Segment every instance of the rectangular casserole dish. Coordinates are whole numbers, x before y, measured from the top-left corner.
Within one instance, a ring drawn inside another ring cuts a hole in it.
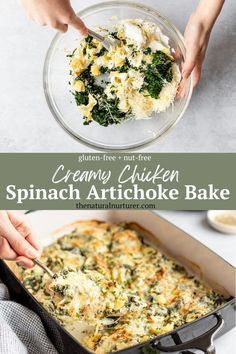
[[[175,226],[154,213],[147,211],[131,211],[116,210],[112,211],[39,211],[31,213],[28,216],[33,226],[37,231],[44,247],[64,233],[64,226],[78,220],[92,219],[116,223],[127,222],[141,233],[147,241],[155,244],[181,263],[195,275],[206,281],[210,287],[229,298],[226,304],[212,313],[163,335],[155,337],[150,340],[118,352],[128,354],[141,353],[178,352],[191,353],[189,349],[197,349],[209,354],[215,353],[213,338],[217,335],[221,335],[228,331],[235,326],[235,268],[209,249]],[[1,278],[7,285],[13,298],[34,311],[40,316],[46,328],[48,334],[60,354],[79,353],[89,354],[89,350],[85,348],[53,318],[43,308],[22,285],[15,273],[14,263],[0,261]]]

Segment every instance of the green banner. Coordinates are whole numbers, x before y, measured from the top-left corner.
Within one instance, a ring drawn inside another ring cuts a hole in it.
[[[236,205],[236,180],[235,176],[236,154],[148,154],[142,153],[116,154],[108,153],[86,154],[63,154],[0,154],[0,209],[113,209],[111,208],[198,210],[206,209],[234,209]]]

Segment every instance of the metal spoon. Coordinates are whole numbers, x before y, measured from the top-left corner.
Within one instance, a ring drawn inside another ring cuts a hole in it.
[[[52,278],[54,278],[55,274],[45,265],[37,259],[35,259],[33,260],[35,264],[42,268],[47,274],[48,272],[48,275]]]
[[[104,47],[108,50],[110,50],[118,41],[115,39],[107,37],[105,37],[92,30],[88,29],[88,31],[89,35],[93,37],[102,43]]]

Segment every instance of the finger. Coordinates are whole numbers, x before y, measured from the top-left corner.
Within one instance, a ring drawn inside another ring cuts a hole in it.
[[[6,239],[2,237],[0,237],[0,259],[11,260],[15,260],[17,256],[17,255],[13,249],[11,247]]]
[[[30,268],[34,267],[35,263],[31,260],[27,258],[22,256],[18,256],[16,259],[17,262],[25,268]]]
[[[40,251],[41,251],[41,246],[38,240],[38,236],[32,228],[27,219],[25,215],[19,212],[13,211],[15,212],[8,211],[8,216],[11,222],[16,229],[21,235],[24,238],[35,248]]]
[[[174,51],[174,48],[171,52],[172,57],[173,56],[176,61],[180,60],[182,58],[182,54],[179,46],[177,46],[177,47]]]
[[[201,64],[197,64],[194,69],[193,74],[193,87],[195,88],[198,84],[200,80],[201,76],[201,71],[202,67]]]
[[[75,15],[77,14],[74,14],[71,18],[68,24],[70,25],[79,31],[83,36],[87,36],[88,34],[88,30],[84,23],[80,18]]]
[[[179,85],[177,92],[177,96],[181,98],[185,97],[187,92],[187,79],[183,78],[182,79]]]
[[[53,27],[59,31],[63,33],[67,32],[68,28],[68,25],[67,24],[57,23],[53,26]]]
[[[4,224],[4,228],[2,228],[2,232],[1,236],[7,240],[14,251],[19,255],[21,255],[32,259],[40,256],[40,252],[33,247],[28,241],[23,238],[11,223],[9,219],[9,224],[5,225]]]
[[[198,57],[199,51],[197,47],[193,46],[189,46],[188,48],[187,46],[186,58],[184,64],[183,63],[182,74],[183,78],[188,78],[192,72],[196,64]]]

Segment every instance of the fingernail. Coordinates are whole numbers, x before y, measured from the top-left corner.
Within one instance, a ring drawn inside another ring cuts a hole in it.
[[[30,248],[26,250],[26,253],[27,257],[35,259],[33,258],[36,258],[40,256],[40,253],[36,250],[34,248],[30,247]]]

